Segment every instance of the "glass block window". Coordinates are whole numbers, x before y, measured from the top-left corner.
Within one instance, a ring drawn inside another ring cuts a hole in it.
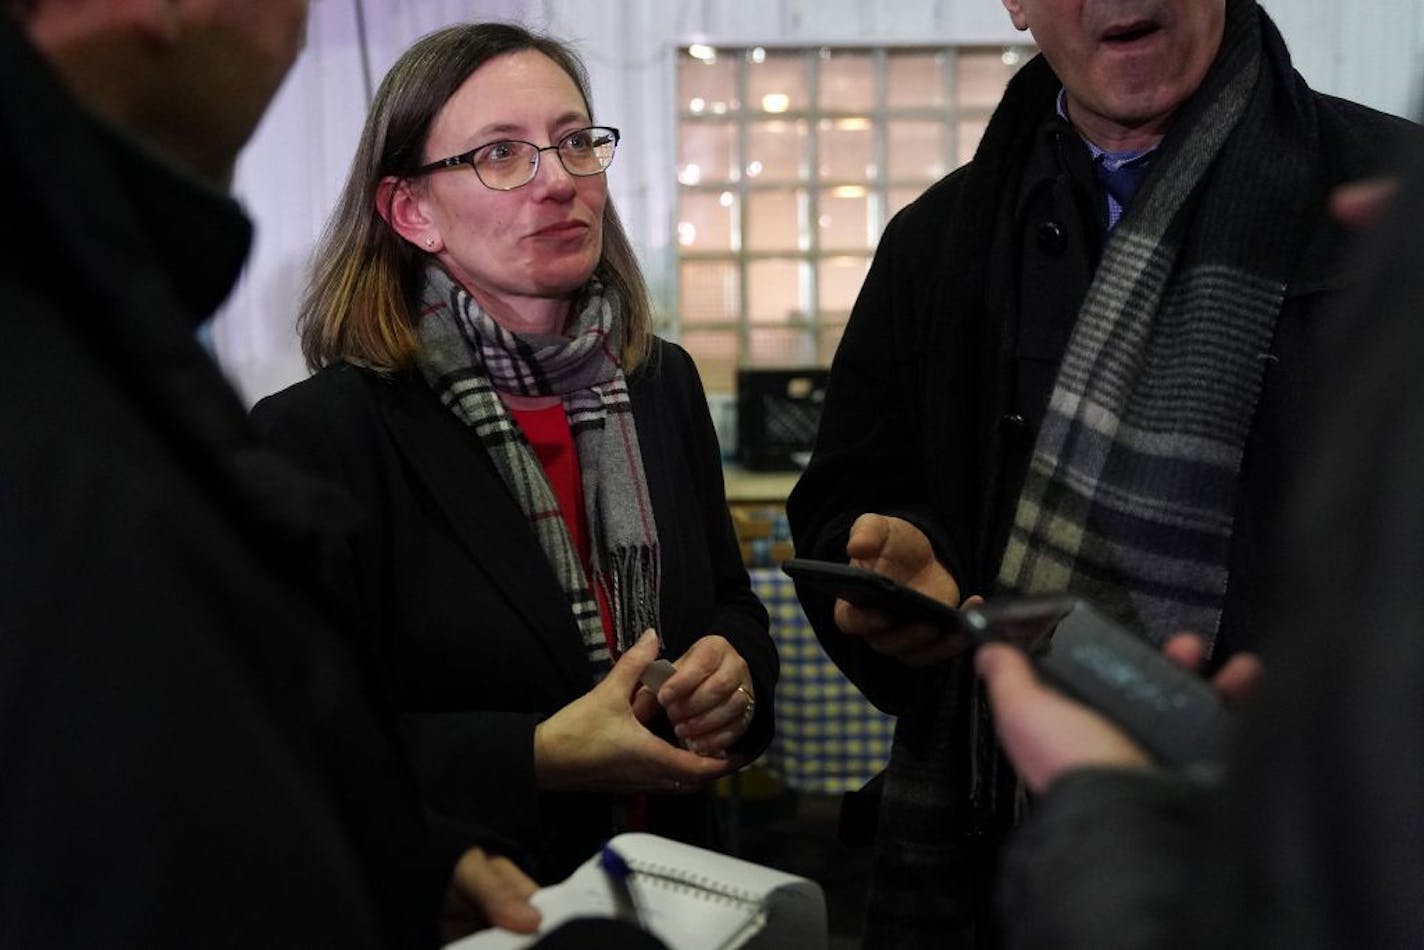
[[[1032,51],[1016,47],[842,47],[786,48],[690,46],[677,54],[678,310],[671,317],[672,330],[694,357],[710,392],[733,392],[738,367],[827,366],[837,345],[881,232],[892,216],[934,182],[970,158],[1006,83]]]

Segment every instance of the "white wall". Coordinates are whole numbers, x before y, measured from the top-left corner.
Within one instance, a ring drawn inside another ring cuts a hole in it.
[[[365,90],[357,11],[364,15],[367,59],[374,82],[414,38],[448,23],[473,19],[510,19],[574,42],[589,65],[598,120],[623,128],[626,137],[610,176],[610,188],[638,249],[660,307],[671,300],[675,195],[673,50],[692,40],[738,44],[1013,42],[1018,37],[997,0],[614,0],[314,0],[307,48],[240,164],[235,190],[257,222],[257,241],[248,270],[212,330],[220,361],[249,402],[305,376],[292,327],[308,255],[341,187],[365,114]],[[1263,0],[1292,50],[1297,67],[1314,87],[1400,114],[1414,114],[1416,77],[1424,77],[1424,0]]]
[[[1262,0],[1262,4],[1276,22],[1290,49],[1296,66],[1312,87],[1401,115],[1418,115],[1420,80],[1424,80],[1424,3],[1419,0]]]

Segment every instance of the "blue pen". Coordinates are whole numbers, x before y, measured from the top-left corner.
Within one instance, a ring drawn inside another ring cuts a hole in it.
[[[618,917],[632,922],[640,927],[644,926],[631,881],[634,871],[623,856],[614,849],[611,844],[605,844],[600,853],[600,864],[610,882]]]

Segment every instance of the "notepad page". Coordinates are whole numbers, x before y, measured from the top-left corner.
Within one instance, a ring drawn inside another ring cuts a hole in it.
[[[675,950],[822,948],[826,945],[825,905],[818,884],[780,871],[649,834],[629,832],[609,842],[633,870],[628,880],[643,925]],[[567,920],[582,916],[614,917],[619,913],[613,885],[595,855],[564,882],[538,891],[532,901],[544,916],[539,934],[546,934]],[[448,950],[513,950],[531,945],[540,935],[520,935],[489,929],[450,945]]]

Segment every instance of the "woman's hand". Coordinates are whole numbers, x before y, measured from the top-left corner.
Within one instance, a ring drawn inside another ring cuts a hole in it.
[[[636,715],[633,702],[643,670],[657,658],[658,637],[650,630],[620,658],[606,677],[588,693],[563,708],[536,727],[534,738],[536,777],[540,788],[617,792],[660,791],[690,791],[736,769],[742,763],[736,758],[708,758],[672,745],[650,732],[643,723],[656,711],[651,703],[640,703]],[[665,691],[677,677],[664,684]]]
[[[725,638],[710,634],[700,639],[674,663],[677,671],[658,690],[657,699],[667,714],[676,734],[691,751],[704,756],[723,757],[746,732],[754,718],[756,699],[747,663]]]

